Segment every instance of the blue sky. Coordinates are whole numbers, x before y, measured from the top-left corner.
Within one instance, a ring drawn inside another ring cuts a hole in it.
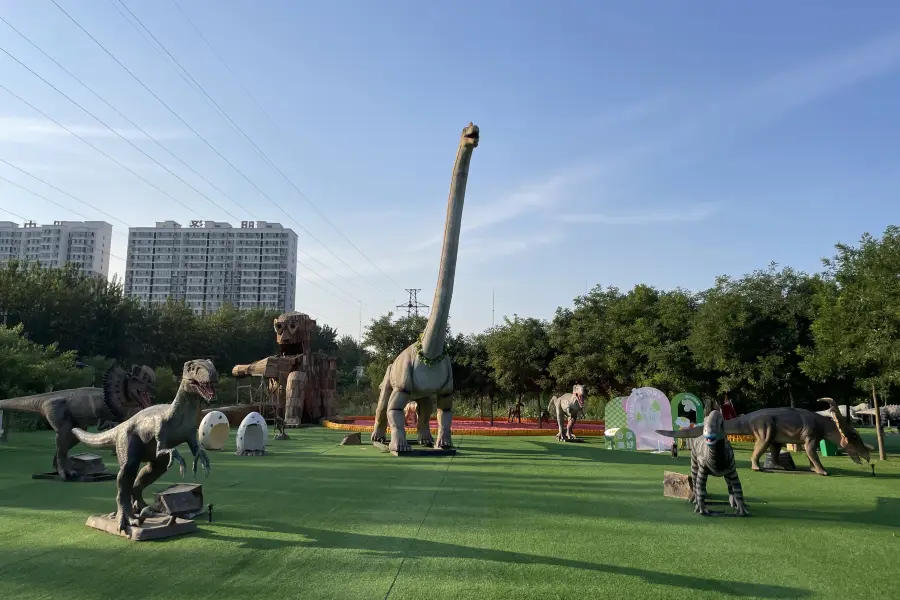
[[[877,235],[894,221],[900,174],[900,3],[867,2],[865,11],[837,1],[757,2],[750,6],[708,2],[348,1],[127,0],[55,1],[231,163],[230,167],[48,0],[1,0],[1,16],[216,187],[194,174],[67,75],[2,21],[0,30],[0,83],[123,164],[119,166],[0,88],[0,157],[122,221],[116,221],[0,162],[0,176],[44,195],[60,207],[0,180],[0,208],[43,223],[59,219],[105,219],[119,231],[165,219],[270,220],[294,228],[300,239],[300,279],[296,308],[356,336],[361,302],[363,324],[406,300],[405,287],[421,288],[420,300],[430,305],[437,272],[449,179],[460,130],[470,119],[481,127],[482,141],[472,161],[451,319],[453,331],[479,331],[491,325],[491,295],[495,292],[497,321],[513,313],[546,318],[594,285],[706,288],[718,274],[740,275],[773,262],[814,272],[838,241],[855,242],[865,230]],[[297,187],[285,180],[171,63],[127,13],[126,5],[229,116]],[[13,55],[195,188],[179,181],[18,64]],[[221,64],[177,6],[193,21],[234,75]],[[113,253],[124,258],[126,236],[114,235]],[[124,262],[112,259],[112,271],[124,273]]]

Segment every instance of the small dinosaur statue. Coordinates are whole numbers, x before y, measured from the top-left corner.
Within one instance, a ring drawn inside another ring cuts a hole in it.
[[[132,365],[130,372],[114,364],[103,376],[101,387],[85,387],[50,392],[29,396],[0,400],[0,410],[16,410],[40,414],[47,420],[56,433],[56,450],[53,460],[53,468],[63,480],[72,480],[78,475],[72,468],[67,454],[79,442],[72,434],[73,428],[111,422],[119,423],[125,420],[131,411],[151,406],[155,395],[156,378],[155,371],[146,365]]]
[[[725,478],[728,488],[730,506],[734,508],[738,516],[749,516],[749,512],[744,500],[742,489],[735,463],[733,450],[725,432],[725,420],[720,410],[716,409],[709,413],[704,419],[702,430],[703,436],[690,439],[691,461],[691,474],[693,485],[689,499],[695,503],[695,512],[705,516],[711,515],[706,506],[706,483],[709,475]]]
[[[831,418],[825,417],[808,410],[788,407],[763,409],[724,421],[725,433],[731,435],[755,435],[756,441],[751,458],[751,470],[760,471],[759,460],[770,446],[774,456],[778,456],[783,445],[789,443],[804,444],[813,471],[821,475],[828,475],[818,458],[817,447],[823,438],[843,448],[854,462],[861,464],[860,457],[870,461],[869,449],[858,433],[838,410],[836,402],[830,398],[819,398],[832,406]],[[703,435],[703,427],[695,427],[678,431],[666,430],[655,430],[659,434],[675,438],[694,438]]]
[[[117,479],[117,518],[119,531],[129,534],[131,526],[141,524],[146,517],[153,514],[143,498],[142,491],[161,476],[177,461],[182,477],[186,464],[175,447],[186,442],[194,457],[193,472],[195,477],[199,460],[207,477],[210,469],[208,456],[198,442],[197,418],[201,404],[210,402],[215,394],[219,376],[212,362],[206,359],[195,359],[184,363],[183,372],[175,400],[170,404],[158,404],[142,410],[124,422],[105,432],[92,434],[78,428],[71,431],[80,441],[92,447],[115,447],[120,467]],[[148,464],[139,471],[142,461]],[[136,519],[134,511],[140,512]]]
[[[435,447],[429,424],[433,398],[437,396],[438,448],[453,448],[451,437],[453,379],[450,358],[446,355],[445,342],[450,306],[454,283],[465,193],[471,157],[480,140],[479,128],[470,122],[462,131],[451,181],[439,273],[431,312],[425,329],[419,340],[402,351],[387,368],[381,384],[375,423],[371,438],[372,442],[385,443],[389,423],[391,430],[390,450],[398,453],[411,451],[405,432],[403,411],[408,402],[416,399],[418,418],[418,440],[421,447]]]
[[[897,428],[897,432],[900,433],[900,405],[892,404],[892,405],[879,406],[881,425],[882,430],[889,428],[892,422]],[[875,412],[874,408],[864,408],[860,410],[856,410],[857,415],[875,416]]]
[[[559,396],[554,396],[549,400],[547,411],[551,416],[555,415],[556,417],[559,429],[557,439],[561,441],[576,440],[573,430],[578,417],[584,415],[584,387],[579,384],[574,385],[571,393],[566,393]],[[564,426],[564,416],[567,420],[567,424]]]

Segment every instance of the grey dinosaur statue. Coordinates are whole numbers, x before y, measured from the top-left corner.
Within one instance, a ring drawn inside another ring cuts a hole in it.
[[[895,404],[891,405],[880,406],[879,408],[882,430],[889,428],[891,423],[897,426],[898,433],[900,433],[900,405]],[[856,414],[870,416],[874,417],[875,413],[875,408],[864,408],[862,409],[856,410]]]
[[[130,372],[114,364],[103,376],[101,387],[83,387],[9,399],[0,401],[0,410],[16,410],[40,414],[47,420],[56,433],[56,450],[53,460],[53,468],[63,480],[77,479],[78,474],[72,467],[68,453],[78,442],[71,429],[109,422],[119,423],[127,419],[131,412],[151,406],[155,395],[156,383],[155,371],[146,365],[132,365]]]
[[[808,410],[788,407],[763,409],[724,421],[725,432],[729,435],[754,435],[756,440],[751,459],[751,470],[760,471],[759,458],[770,448],[774,456],[778,456],[783,445],[789,443],[804,444],[811,466],[811,470],[821,475],[828,475],[818,457],[817,449],[820,441],[825,439],[841,447],[857,464],[861,464],[860,457],[870,461],[869,449],[857,432],[837,409],[837,404],[832,398],[820,398],[832,407],[831,418],[825,417]],[[677,431],[669,430],[655,430],[659,434],[675,438],[694,438],[703,435],[703,427],[697,426]]]
[[[551,417],[556,416],[559,429],[557,439],[561,441],[568,441],[576,439],[573,432],[575,424],[578,418],[584,414],[584,386],[577,384],[573,386],[571,393],[566,393],[559,396],[554,396],[549,400],[547,411]],[[564,417],[567,421],[564,426]]]
[[[130,534],[131,526],[141,524],[146,517],[154,514],[143,499],[143,490],[166,472],[174,462],[179,462],[180,475],[184,476],[185,462],[177,450],[178,445],[186,442],[194,457],[193,472],[195,477],[199,461],[208,477],[210,466],[208,457],[198,440],[198,417],[202,403],[209,403],[215,395],[218,375],[213,363],[206,359],[196,359],[185,362],[177,394],[172,404],[158,404],[142,410],[124,422],[105,432],[92,434],[77,427],[71,431],[80,441],[92,447],[115,447],[120,468],[117,479],[117,512],[118,530]],[[140,470],[141,462],[148,463]],[[139,512],[138,518],[134,518],[134,512]]]
[[[749,511],[744,499],[741,485],[735,464],[734,453],[726,434],[726,421],[719,409],[710,412],[704,419],[702,430],[702,437],[697,437],[690,440],[692,488],[689,499],[694,502],[695,507],[694,512],[706,516],[711,515],[706,506],[707,493],[706,488],[707,480],[710,475],[724,478],[728,487],[729,503],[739,516],[749,516]]]
[[[451,300],[454,284],[465,194],[471,157],[480,140],[479,128],[470,122],[462,131],[451,180],[439,273],[430,315],[424,331],[416,342],[404,349],[387,368],[380,389],[375,425],[371,438],[373,442],[385,443],[388,424],[391,430],[390,450],[400,453],[411,451],[404,429],[404,408],[409,401],[417,401],[418,427],[418,441],[421,446],[432,447],[436,445],[430,431],[429,422],[433,400],[436,396],[438,429],[437,447],[445,449],[453,447],[451,435],[453,379],[450,358],[446,355],[445,342]]]

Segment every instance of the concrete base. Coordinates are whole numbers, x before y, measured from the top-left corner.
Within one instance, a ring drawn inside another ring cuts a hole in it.
[[[773,457],[772,453],[768,452],[763,467],[764,470],[771,471],[781,470],[788,471],[796,471],[796,466],[789,452],[781,452],[777,458]]]
[[[115,512],[103,515],[93,515],[88,518],[85,525],[119,537],[124,537],[136,541],[143,541],[167,538],[182,535],[196,531],[198,528],[195,522],[171,516],[163,517],[149,517],[139,526],[132,526],[130,536],[118,530],[118,525]]]
[[[290,438],[287,433],[278,433],[274,435],[273,439],[277,441],[283,441],[290,440]]]
[[[380,449],[384,453],[390,452],[394,456],[402,457],[437,456],[451,456],[456,454],[456,449],[447,449],[423,447],[406,452],[399,452],[390,450],[389,445],[378,442],[373,442],[373,446]],[[409,445],[415,445],[411,440]]]
[[[569,439],[561,440],[567,443],[584,443],[587,441],[581,438],[575,438],[573,439]]]
[[[109,472],[103,462],[101,457],[95,454],[89,453],[79,453],[69,457],[73,470],[77,473],[76,477],[66,481],[83,482],[108,481],[117,479],[117,473]],[[32,479],[45,479],[63,481],[57,472],[52,472],[36,473],[32,475]]]
[[[252,451],[246,450],[242,452],[235,451],[235,455],[240,456],[266,456],[270,454],[266,450]]]

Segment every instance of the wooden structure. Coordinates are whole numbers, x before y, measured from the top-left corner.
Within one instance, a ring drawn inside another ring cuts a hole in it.
[[[302,423],[318,423],[320,419],[335,415],[337,359],[319,352],[313,353],[311,348],[316,322],[304,313],[292,312],[280,315],[274,322],[276,337],[280,351],[278,355],[265,358],[248,365],[236,365],[232,370],[232,375],[238,378],[257,377],[261,379],[256,400],[264,417],[274,422],[281,419],[286,427],[297,427]],[[252,403],[254,386],[250,385],[249,390]]]

